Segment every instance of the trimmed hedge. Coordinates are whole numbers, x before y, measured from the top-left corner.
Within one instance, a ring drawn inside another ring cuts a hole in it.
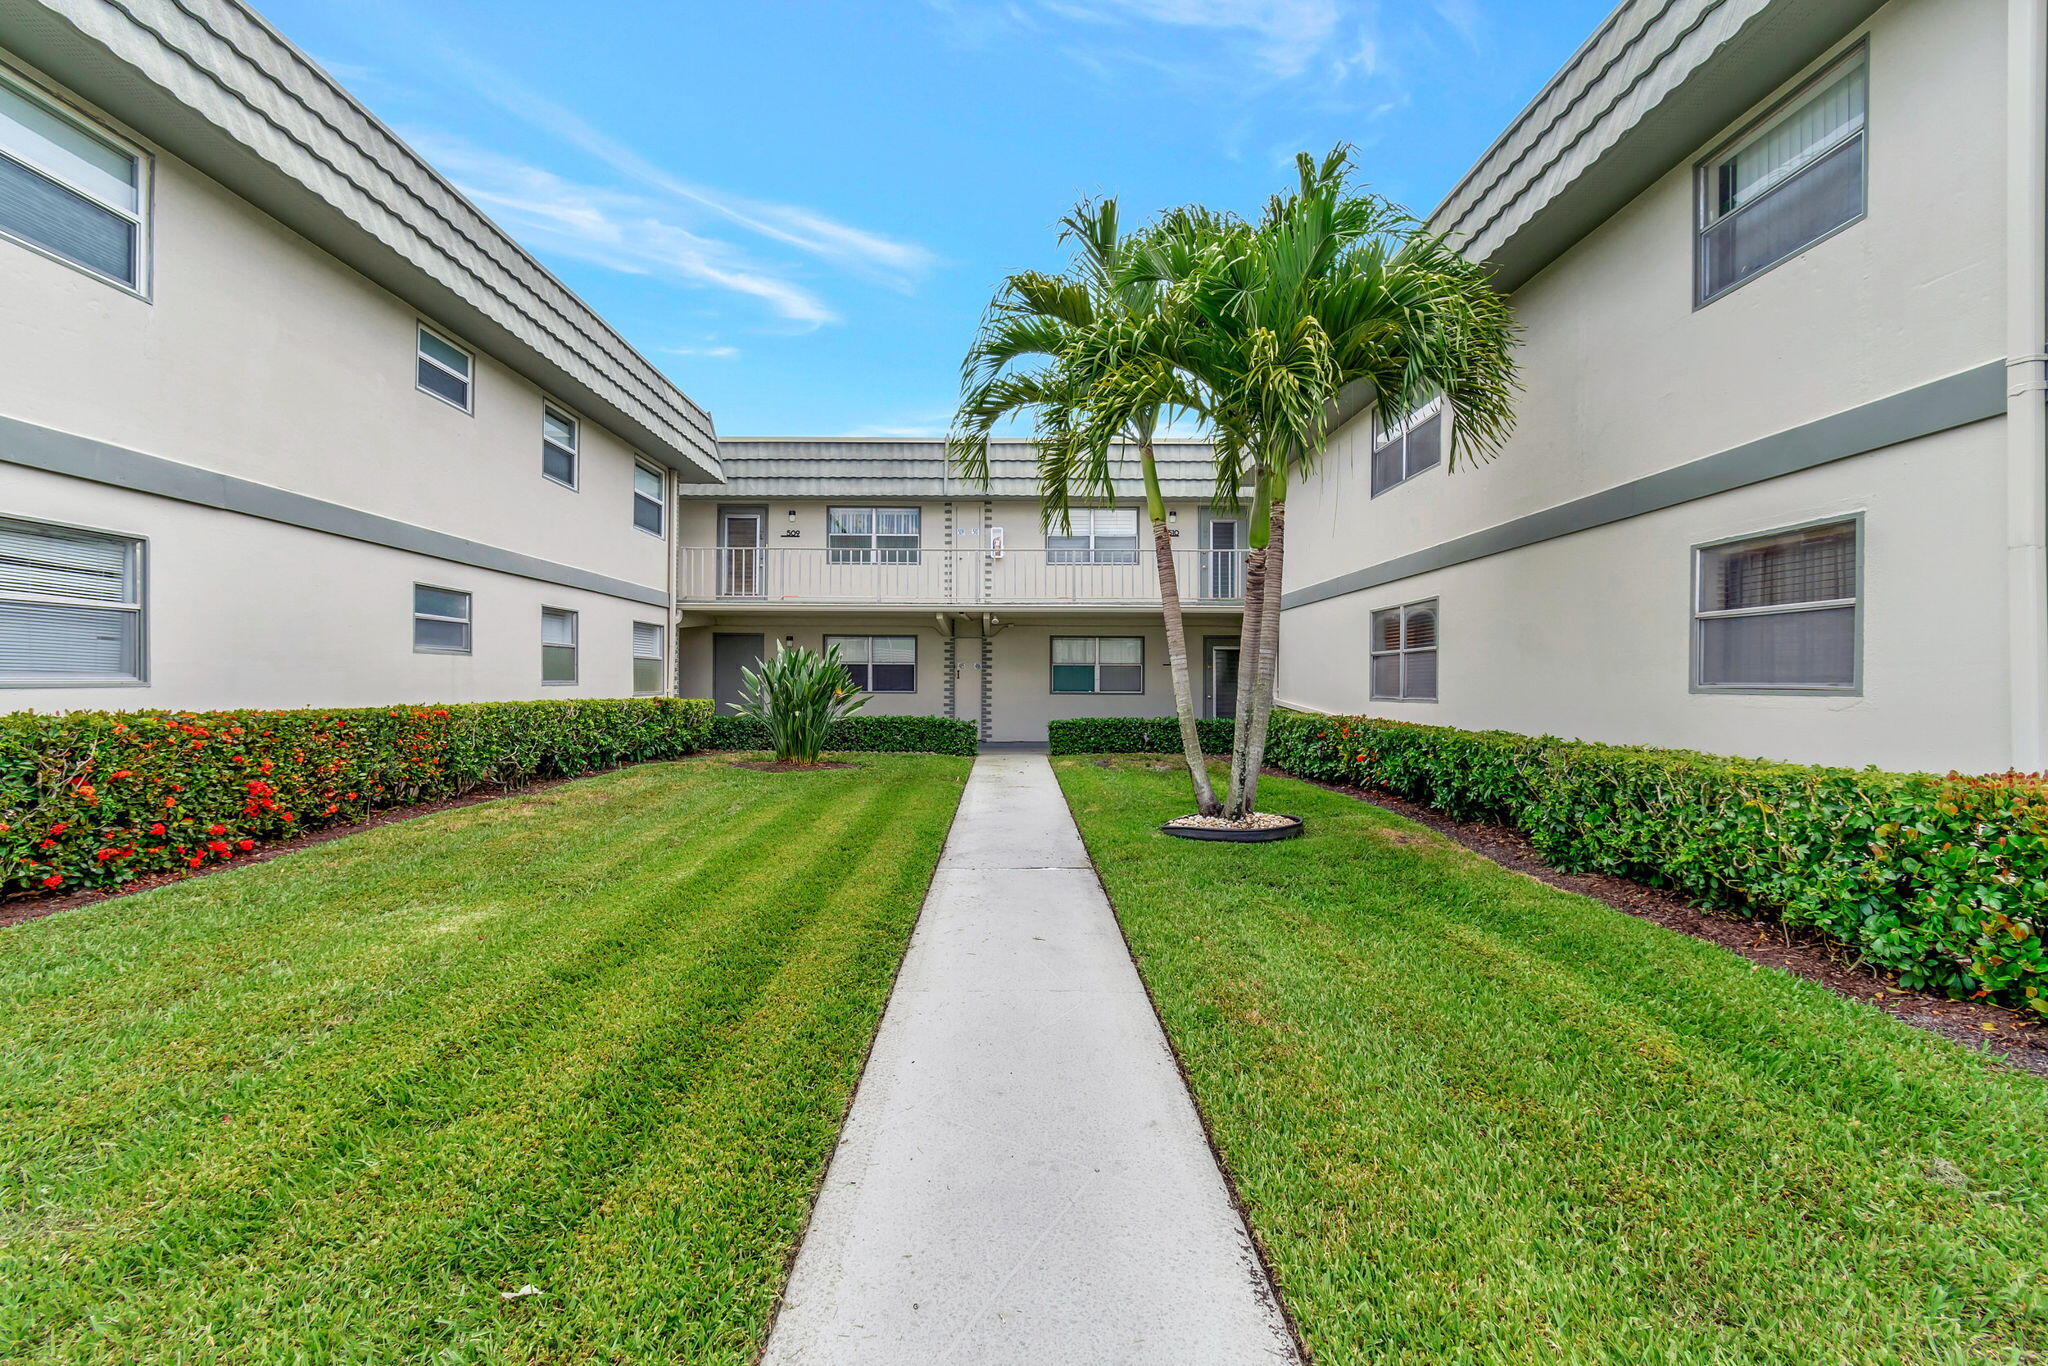
[[[913,715],[899,716],[858,714],[835,721],[828,729],[825,750],[841,752],[899,752],[973,756],[978,752],[979,736],[976,725],[960,718]],[[706,749],[767,752],[773,748],[766,726],[756,718],[720,713],[711,719]]]
[[[1049,750],[1053,754],[1155,753],[1177,755],[1182,752],[1179,723],[1176,717],[1156,718],[1074,718],[1053,720],[1048,723]],[[1198,734],[1205,753],[1215,755],[1230,753],[1233,723],[1229,718],[1197,720]]]
[[[0,894],[65,892],[118,885],[148,874],[232,859],[263,844],[325,826],[359,821],[375,810],[458,796],[479,787],[574,775],[630,762],[678,757],[702,748],[712,706],[705,700],[653,698],[574,700],[280,711],[19,713],[0,716]]]
[[[1266,755],[1273,766],[1303,777],[1386,789],[1458,819],[1496,822],[1523,830],[1545,861],[1564,871],[1609,873],[1675,890],[1708,904],[1816,928],[1844,942],[1909,986],[1989,998],[2048,1012],[2048,775],[1941,776],[1827,768],[1384,721],[1275,712]]]

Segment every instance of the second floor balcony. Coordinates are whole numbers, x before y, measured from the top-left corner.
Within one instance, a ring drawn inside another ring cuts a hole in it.
[[[1159,595],[1155,556],[1148,550],[1049,550],[785,548],[769,547],[689,547],[679,551],[678,600],[687,603],[708,603],[985,606],[1008,605],[1157,606]],[[1236,606],[1242,595],[1242,550],[1174,550],[1173,555],[1180,594],[1188,605]]]

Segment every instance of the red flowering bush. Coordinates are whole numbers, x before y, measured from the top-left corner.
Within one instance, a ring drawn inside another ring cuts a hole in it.
[[[1267,753],[1270,764],[1300,776],[1386,789],[1462,820],[1492,821],[1521,829],[1548,862],[1565,871],[1600,871],[1678,890],[1708,904],[1821,929],[1908,984],[1961,997],[1988,997],[2048,1013],[2048,775],[1939,776],[1781,764],[1672,750],[1604,745],[1495,731],[1478,732],[1365,718],[1275,712]]]
[[[638,761],[676,757],[702,748],[712,709],[704,700],[652,698],[197,713],[151,712],[0,715],[0,895],[61,892],[116,885],[153,872],[232,860],[266,842],[361,819],[373,810],[456,796],[485,785],[509,786]]]

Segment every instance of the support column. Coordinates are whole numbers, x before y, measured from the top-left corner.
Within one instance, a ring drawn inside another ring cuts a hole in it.
[[[2009,620],[2010,764],[2026,772],[2048,769],[2048,355],[2048,208],[2048,0],[2008,0],[2007,211],[2007,596]]]

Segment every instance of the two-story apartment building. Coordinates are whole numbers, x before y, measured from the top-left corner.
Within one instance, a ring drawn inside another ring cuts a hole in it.
[[[1128,460],[1113,506],[1076,508],[1066,526],[1043,527],[1030,442],[992,441],[988,488],[969,485],[948,470],[941,440],[723,440],[719,443],[725,483],[679,489],[677,587],[682,688],[728,707],[740,696],[741,671],[780,646],[838,647],[874,713],[946,715],[974,720],[989,741],[1043,740],[1048,719],[1071,716],[1172,714],[1173,698],[1159,606],[1157,570],[1136,461]],[[1242,535],[1237,518],[1212,510],[1213,465],[1204,443],[1162,442],[1159,463],[1187,622],[1190,657],[1206,715],[1229,715],[1235,704]]]
[[[312,63],[237,0],[13,0],[0,11],[0,700],[17,708],[278,706],[671,692],[673,490],[718,477],[710,418]]]
[[[2048,562],[2043,390],[2048,84],[2043,0],[1631,0],[1621,5],[1460,183],[1431,221],[1496,267],[1524,326],[1519,429],[1495,462],[1447,472],[1444,413],[1388,425],[1369,410],[1345,414],[1323,469],[1294,488],[1278,695],[1287,704],[1439,723],[1855,765],[1970,770],[2048,767]]]

